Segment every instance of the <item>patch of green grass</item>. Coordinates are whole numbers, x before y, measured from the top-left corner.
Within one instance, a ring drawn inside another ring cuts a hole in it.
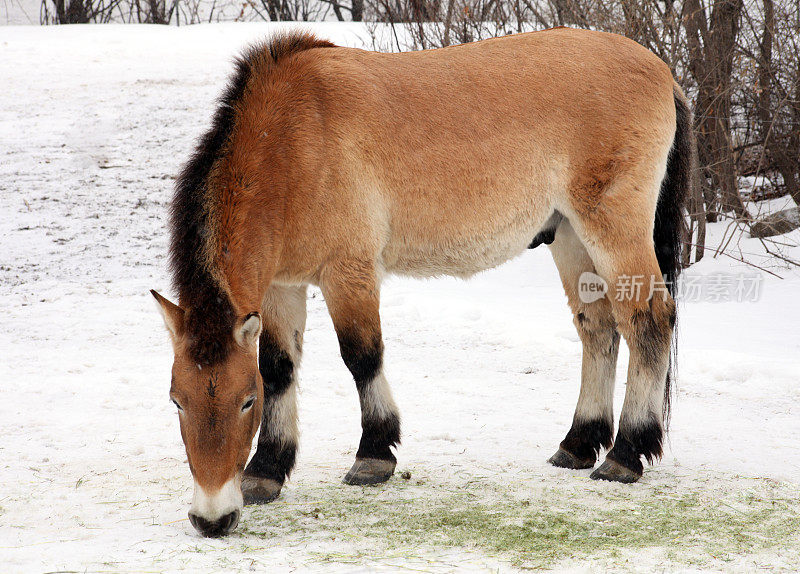
[[[341,562],[377,558],[359,547],[384,548],[387,557],[415,556],[422,552],[448,548],[464,548],[496,556],[522,568],[549,568],[566,559],[601,558],[614,561],[647,549],[657,551],[663,560],[678,564],[701,566],[777,550],[785,557],[800,558],[800,494],[795,486],[757,480],[739,480],[724,487],[711,483],[623,486],[593,483],[575,478],[554,483],[550,486],[501,483],[471,479],[460,484],[413,483],[397,480],[380,487],[354,488],[338,485],[296,489],[293,494],[297,500],[281,501],[249,510],[239,525],[243,543],[253,544],[256,537],[287,545],[336,540],[351,543],[341,550],[317,553],[319,560]]]

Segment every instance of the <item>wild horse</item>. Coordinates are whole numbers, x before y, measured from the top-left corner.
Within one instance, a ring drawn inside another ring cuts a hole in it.
[[[392,448],[400,442],[400,417],[383,371],[379,295],[382,278],[392,273],[423,277],[445,274],[466,277],[510,260],[531,245],[549,242],[583,345],[582,387],[571,428],[550,463],[574,469],[594,467],[601,448],[611,449],[591,478],[630,482],[642,477],[642,461],[660,457],[668,404],[672,338],[676,309],[670,293],[655,284],[671,286],[680,270],[682,210],[694,157],[690,110],[667,65],[641,46],[618,35],[560,28],[429,51],[387,54],[338,47],[305,34],[285,35],[251,48],[240,59],[208,130],[179,177],[171,210],[171,261],[178,306],[155,293],[175,348],[170,395],[175,403],[196,489],[189,519],[206,536],[222,535],[236,527],[243,504],[274,500],[293,467],[297,445],[296,376],[302,350],[308,284],[321,288],[338,336],[342,358],[353,375],[360,398],[363,434],[346,484],[368,484],[388,480],[397,464]],[[612,399],[620,333],[630,348],[627,388],[615,441]],[[580,290],[580,277],[590,271],[609,286],[606,295],[590,303]],[[634,294],[622,289],[627,278],[645,278],[645,287]],[[246,466],[252,441],[260,425],[257,451]]]

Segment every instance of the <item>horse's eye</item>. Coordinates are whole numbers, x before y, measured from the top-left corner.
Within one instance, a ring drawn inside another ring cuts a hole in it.
[[[253,405],[255,401],[255,397],[250,397],[244,404],[241,409],[243,413],[249,410]]]
[[[179,411],[183,411],[183,409],[181,406],[175,399],[171,398],[170,400],[176,407]]]

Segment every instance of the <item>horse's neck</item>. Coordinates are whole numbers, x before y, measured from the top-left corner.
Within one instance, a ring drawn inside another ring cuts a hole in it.
[[[277,151],[286,148],[278,144],[292,139],[285,128],[260,116],[256,105],[247,108],[254,117],[240,117],[236,137],[230,143],[231,152],[224,158],[215,187],[218,191],[216,219],[218,223],[216,240],[217,244],[217,265],[224,277],[237,310],[247,313],[258,310],[274,274],[282,246],[281,240],[284,223],[286,194],[285,186],[286,166],[292,160]]]
[[[239,219],[236,228],[229,229],[225,242],[221,245],[217,256],[219,269],[224,279],[232,301],[238,312],[245,314],[259,310],[267,289],[275,272],[280,249],[279,238],[280,215],[270,206],[259,202],[257,198],[253,198],[254,206],[240,205],[242,212],[247,214],[247,218]]]

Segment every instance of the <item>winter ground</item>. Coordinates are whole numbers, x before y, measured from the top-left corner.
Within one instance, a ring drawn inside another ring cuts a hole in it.
[[[563,471],[545,464],[569,426],[578,391],[580,347],[549,252],[542,247],[470,281],[393,279],[384,287],[382,305],[387,372],[405,420],[398,469],[412,474],[371,489],[339,484],[352,459],[359,435],[358,401],[318,291],[311,297],[300,400],[302,440],[297,467],[280,500],[266,507],[246,508],[236,535],[223,540],[200,539],[186,519],[192,484],[173,410],[167,399],[171,348],[147,289],[167,292],[165,211],[174,175],[207,122],[236,50],[273,29],[266,25],[219,25],[183,28],[129,27],[0,28],[0,445],[0,569],[5,572],[229,571],[233,570],[418,571],[508,571],[528,567],[575,571],[796,569],[800,555],[800,274],[764,259],[762,245],[745,237],[738,244],[748,259],[783,277],[764,274],[758,302],[684,302],[681,311],[680,381],[666,456],[634,486],[588,481],[588,471]],[[690,272],[697,275],[753,273],[756,269],[711,254]],[[349,46],[368,43],[366,31],[353,25],[316,27],[322,35]],[[725,225],[714,226],[709,245],[720,243]],[[623,381],[627,354],[623,349],[618,376]],[[619,383],[617,413],[625,386]]]

